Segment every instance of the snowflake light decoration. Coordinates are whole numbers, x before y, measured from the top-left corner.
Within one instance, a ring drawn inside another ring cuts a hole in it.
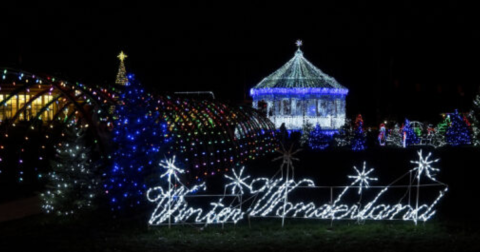
[[[439,159],[433,160],[434,161],[429,161],[429,159],[431,155],[431,153],[430,153],[424,158],[422,154],[422,150],[421,150],[419,151],[418,152],[419,160],[417,161],[411,161],[411,163],[417,164],[417,168],[416,166],[412,171],[417,171],[417,179],[420,179],[421,175],[425,172],[428,178],[429,178],[434,181],[437,181],[435,177],[433,177],[437,174],[433,174],[431,173],[440,171],[440,169],[432,167],[431,164],[439,161]]]
[[[299,161],[298,160],[300,159],[293,157],[296,153],[297,153],[303,149],[298,149],[294,151],[293,150],[293,144],[291,145],[289,150],[286,150],[282,142],[281,144],[282,150],[276,150],[282,155],[272,160],[272,161],[276,161],[282,159],[282,163],[280,168],[281,172],[281,176],[283,177],[283,169],[286,164],[287,166],[287,178],[288,176],[288,170],[291,169],[292,171],[292,178],[293,180],[294,169],[293,164],[293,160]]]
[[[360,172],[354,165],[354,168],[357,173],[357,175],[356,176],[352,175],[349,175],[348,177],[356,180],[351,184],[353,185],[358,183],[359,185],[359,189],[358,194],[361,194],[362,190],[363,187],[368,188],[369,186],[369,181],[375,181],[379,180],[377,178],[373,178],[368,176],[372,171],[373,173],[374,168],[372,168],[366,172],[365,173],[366,166],[366,162],[364,162],[362,171]]]
[[[409,175],[414,170],[432,176],[431,172],[439,170],[430,166],[430,164],[437,161],[429,161],[430,154],[425,159],[419,151],[420,161],[411,163],[417,163],[418,167],[409,171],[393,182],[385,186],[375,186],[379,191],[373,190],[375,195],[362,200],[362,194],[363,188],[368,188],[371,181],[379,180],[371,176],[375,168],[367,169],[365,161],[361,170],[354,167],[356,174],[348,177],[354,180],[349,186],[343,187],[343,191],[334,199],[333,190],[339,186],[330,187],[318,186],[311,179],[302,179],[296,182],[288,176],[294,152],[291,147],[289,151],[283,150],[284,155],[276,159],[282,159],[287,165],[287,176],[278,178],[275,174],[271,179],[262,177],[257,178],[244,175],[244,167],[238,170],[233,169],[233,175],[224,175],[230,182],[224,186],[226,192],[230,186],[232,194],[237,193],[237,197],[231,200],[228,195],[199,195],[195,193],[200,189],[206,190],[205,183],[189,188],[182,184],[174,187],[169,183],[168,191],[161,186],[152,188],[147,191],[147,200],[158,205],[149,220],[150,225],[157,225],[177,223],[193,222],[197,224],[224,224],[230,222],[236,223],[245,216],[254,217],[274,217],[282,219],[282,227],[286,218],[297,218],[335,220],[347,219],[360,221],[369,220],[394,220],[413,221],[416,225],[419,220],[426,221],[436,214],[435,207],[448,191],[448,185],[435,180],[436,184],[429,184],[428,186],[440,186],[445,188],[439,190],[437,195],[429,193],[427,202],[423,198],[420,203],[420,179],[417,180],[416,203],[412,203],[409,195],[407,200],[404,194],[397,203],[393,205],[382,202],[391,188],[405,188],[409,194],[412,182],[410,178],[410,185],[394,185],[401,179]],[[304,188],[315,189],[331,189],[330,200],[326,199],[322,204],[310,200],[301,201],[290,193]],[[187,201],[187,197],[221,197],[216,201],[211,202],[202,207],[190,206]],[[177,170],[173,159],[165,161],[162,165],[169,170],[162,177],[171,176],[184,170]],[[360,198],[357,202],[353,203],[350,198],[343,197],[351,188],[358,186]],[[246,199],[242,198],[243,194],[251,195]],[[241,207],[248,202],[252,203],[247,207]]]
[[[231,177],[227,175],[225,175],[226,178],[232,181],[232,182],[226,185],[225,184],[225,188],[232,186],[232,194],[235,194],[237,187],[240,192],[241,196],[242,195],[244,194],[243,187],[244,186],[250,190],[252,190],[252,189],[251,185],[247,184],[246,181],[251,176],[242,177],[243,175],[244,167],[242,167],[238,175],[237,174],[235,170],[236,169],[232,169],[233,173],[233,177]]]
[[[162,178],[168,175],[168,181],[171,182],[171,176],[173,175],[178,182],[180,180],[177,175],[176,173],[184,173],[184,170],[175,166],[175,157],[174,155],[172,159],[166,159],[165,161],[161,161],[159,165],[168,170],[163,174],[159,177]]]

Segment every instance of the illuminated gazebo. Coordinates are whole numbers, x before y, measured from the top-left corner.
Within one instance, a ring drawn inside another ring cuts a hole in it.
[[[334,78],[327,75],[307,60],[300,49],[302,43],[299,39],[297,42],[298,49],[293,58],[279,69],[264,79],[249,91],[253,99],[253,107],[265,111],[269,119],[274,123],[277,128],[284,124],[288,129],[297,130],[302,129],[303,124],[310,123],[314,125],[318,124],[324,129],[337,129],[344,125],[345,121],[345,108],[346,104],[345,99],[348,93],[348,89],[338,83]]]

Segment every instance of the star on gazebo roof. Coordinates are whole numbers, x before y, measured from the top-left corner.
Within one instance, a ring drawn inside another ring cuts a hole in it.
[[[299,49],[303,44],[302,40],[297,40],[295,44],[296,44]]]
[[[297,49],[293,57],[284,65],[273,73],[263,79],[262,81],[252,88],[253,92],[263,92],[257,89],[284,88],[321,88],[322,90],[329,89],[336,89],[338,93],[346,94],[348,93],[348,89],[338,83],[333,77],[329,76],[316,67],[304,57],[303,53],[300,47],[304,44],[302,40],[297,40],[296,43]]]

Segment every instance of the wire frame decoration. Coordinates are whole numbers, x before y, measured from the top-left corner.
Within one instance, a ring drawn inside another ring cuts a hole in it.
[[[378,182],[373,170],[364,161],[362,169],[354,168],[355,173],[347,177],[352,181],[344,186],[318,186],[313,180],[304,178],[295,180],[293,174],[292,154],[297,152],[289,150],[281,152],[283,161],[280,167],[288,167],[284,177],[280,169],[272,178],[259,177],[255,178],[245,174],[244,168],[233,170],[231,175],[225,175],[224,193],[219,195],[204,194],[206,187],[205,183],[188,187],[181,183],[178,176],[183,171],[174,165],[172,160],[165,161],[162,166],[168,170],[161,178],[167,178],[167,187],[160,186],[149,189],[147,193],[148,201],[157,204],[149,220],[149,225],[166,225],[190,223],[206,225],[215,224],[236,223],[246,217],[269,218],[277,218],[282,219],[282,227],[286,218],[337,220],[355,220],[359,222],[367,220],[396,220],[411,221],[416,224],[420,221],[428,221],[436,212],[435,208],[448,190],[448,186],[436,179],[436,175],[440,170],[431,166],[439,160],[430,160],[431,154],[424,156],[421,149],[418,153],[418,160],[410,161],[416,166],[389,184],[380,186],[372,184]],[[195,206],[188,203],[190,198],[208,198],[214,197],[218,199]]]

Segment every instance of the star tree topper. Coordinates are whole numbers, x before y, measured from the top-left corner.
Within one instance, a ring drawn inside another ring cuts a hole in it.
[[[121,61],[123,62],[125,58],[129,57],[125,54],[124,53],[122,50],[118,56],[117,56],[120,60]]]

